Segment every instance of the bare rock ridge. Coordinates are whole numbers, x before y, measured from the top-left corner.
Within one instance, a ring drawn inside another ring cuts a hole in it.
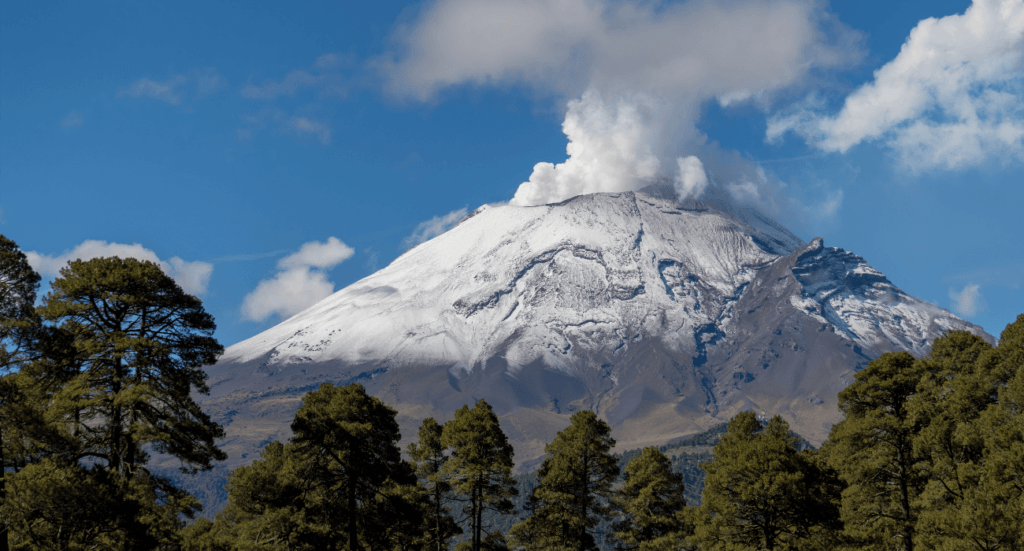
[[[403,435],[410,440],[423,417],[447,420],[459,406],[484,398],[494,407],[515,448],[519,469],[531,468],[542,457],[544,444],[566,425],[573,410],[592,409],[611,424],[620,450],[662,443],[707,429],[746,409],[785,416],[795,431],[817,445],[839,418],[835,395],[852,381],[855,371],[886,351],[905,350],[922,355],[937,336],[950,329],[982,330],[937,307],[905,294],[860,257],[817,240],[807,244],[763,215],[701,201],[678,202],[660,193],[625,192],[579,196],[559,204],[531,207],[481,207],[445,234],[408,251],[384,269],[349,286],[273,328],[229,348],[217,364],[209,367],[211,395],[196,397],[228,433],[222,445],[231,458],[216,476],[253,460],[266,442],[290,437],[289,425],[304,393],[326,380],[340,385],[355,381],[398,410]]]

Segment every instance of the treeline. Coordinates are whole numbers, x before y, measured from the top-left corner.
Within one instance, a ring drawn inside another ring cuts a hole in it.
[[[615,457],[610,428],[591,411],[578,412],[547,447],[544,461],[522,497],[511,474],[513,451],[486,401],[461,408],[447,424],[426,418],[405,462],[400,459],[395,412],[357,386],[337,387],[327,384],[307,396],[292,426],[295,436],[289,443],[268,445],[261,459],[230,474],[228,507],[212,522],[202,519],[184,530],[184,549],[200,551],[254,549],[450,549],[470,550],[776,550],[887,549],[1024,550],[1024,315],[1020,315],[994,346],[966,331],[953,331],[936,340],[928,357],[917,359],[906,352],[887,354],[869,364],[838,397],[844,417],[818,451],[794,434],[780,416],[760,420],[752,411],[734,416],[717,442],[713,431],[702,444],[714,444],[710,459],[699,466],[705,474],[699,506],[687,506],[684,477],[671,459],[654,446]],[[519,520],[508,529],[500,516],[515,514]],[[523,504],[514,512],[513,499]]]
[[[615,457],[610,427],[590,411],[577,412],[546,448],[545,460],[531,480],[512,477],[514,451],[486,401],[461,407],[446,424],[426,419],[403,457],[395,411],[357,385],[324,385],[306,395],[294,419],[290,441],[269,443],[256,461],[229,474],[228,505],[211,520],[188,522],[201,507],[194,497],[146,469],[152,452],[178,458],[185,473],[199,473],[225,457],[213,442],[224,433],[191,399],[191,389],[207,392],[203,365],[212,364],[223,349],[212,337],[215,325],[197,298],[187,295],[153,263],[114,258],[69,262],[37,308],[38,278],[16,245],[0,235],[0,518],[0,550],[420,550],[744,550],[749,549],[1024,550],[1024,314],[1007,327],[996,347],[967,332],[953,331],[936,340],[928,357],[889,353],[870,363],[838,397],[843,416],[819,451],[807,447],[778,415],[767,420],[745,411],[708,435],[696,454],[665,455],[675,448],[647,448]],[[695,460],[704,474],[699,505],[694,497],[698,481],[691,469]]]

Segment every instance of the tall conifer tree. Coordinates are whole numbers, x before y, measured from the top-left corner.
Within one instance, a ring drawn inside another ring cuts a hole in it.
[[[788,423],[776,415],[762,426],[754,413],[747,411],[739,414],[730,420],[728,432],[715,447],[713,461],[700,465],[706,474],[701,506],[692,515],[695,522],[695,534],[690,540],[706,549],[814,549],[820,546],[819,539],[838,528],[838,511],[830,495],[815,490],[819,486],[832,486],[808,455],[797,451],[798,440],[790,433]]]
[[[307,464],[304,468],[305,477],[324,492],[314,504],[307,499],[306,507],[316,513],[316,508],[324,509],[318,516],[330,532],[343,535],[344,549],[354,551],[367,548],[363,543],[372,538],[371,529],[377,521],[392,522],[399,520],[375,518],[375,502],[389,485],[415,483],[411,467],[401,457],[397,443],[401,438],[395,417],[396,411],[374,397],[368,396],[361,385],[336,386],[324,382],[318,389],[307,394],[292,423],[293,445]],[[401,499],[393,493],[384,499]]]
[[[847,485],[842,497],[842,518],[848,533],[863,549],[913,551],[919,510],[918,499],[927,481],[919,465],[923,457],[915,452],[913,443],[922,428],[907,406],[927,368],[907,352],[885,353],[855,375],[855,382],[839,393],[839,407],[846,417],[832,429],[826,449],[829,462]]]
[[[985,551],[1015,549],[1024,534],[1024,518],[1021,501],[1023,492],[1024,436],[1021,425],[1017,379],[1024,364],[1024,315],[1004,331],[997,347],[993,347],[979,337],[964,331],[953,331],[936,340],[929,355],[920,361],[928,370],[909,406],[923,427],[915,440],[915,447],[924,457],[923,465],[929,480],[919,500],[921,511],[917,528],[919,545],[925,548],[974,549]]]
[[[533,511],[528,519],[513,528],[511,533],[518,545],[531,549],[559,549],[581,551],[596,550],[598,544],[591,531],[602,520],[608,520],[615,514],[609,502],[614,493],[612,487],[619,474],[617,460],[609,453],[615,443],[609,426],[590,410],[577,412],[572,416],[570,426],[557,434],[555,439],[545,447],[547,455],[537,473],[538,483],[529,498],[528,507]]]
[[[42,318],[70,337],[79,372],[54,395],[52,407],[63,414],[81,440],[79,459],[98,461],[122,480],[129,481],[148,460],[147,448],[179,458],[185,472],[211,469],[211,462],[227,457],[213,443],[224,431],[205,414],[191,396],[192,389],[208,393],[203,366],[213,364],[224,349],[212,336],[216,325],[197,298],[187,294],[154,263],[114,257],[70,262],[61,272],[39,310]]]
[[[450,478],[453,489],[467,504],[464,510],[469,520],[471,536],[469,551],[480,551],[483,547],[486,535],[483,514],[486,509],[502,514],[512,513],[514,507],[509,498],[518,494],[515,482],[511,475],[514,451],[500,427],[497,417],[488,403],[481,398],[472,409],[465,405],[456,411],[453,419],[444,425],[441,442],[444,447],[451,449],[451,456],[442,468],[441,473]]]
[[[673,472],[668,458],[655,447],[647,447],[625,466],[625,482],[617,493],[614,503],[624,517],[614,524],[616,538],[622,542],[620,549],[644,551],[673,551],[682,547],[689,531],[685,517],[684,481],[681,474]]]
[[[450,504],[454,498],[450,481],[443,471],[444,467],[448,460],[446,449],[442,444],[443,427],[432,418],[425,418],[418,431],[418,442],[409,444],[408,454],[415,463],[416,475],[424,485],[428,511],[428,547],[437,551],[447,551],[449,542],[452,537],[463,532],[451,515]]]
[[[24,360],[31,338],[31,327],[35,325],[34,304],[39,285],[40,277],[30,266],[26,256],[12,240],[0,234],[0,505],[4,502],[6,494],[6,469],[16,465],[13,447],[16,433],[13,429],[20,424],[26,398],[15,382],[13,373]],[[9,548],[7,523],[0,519],[0,551],[5,551]]]

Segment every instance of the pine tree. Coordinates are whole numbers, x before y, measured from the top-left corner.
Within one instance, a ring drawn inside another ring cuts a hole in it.
[[[989,406],[973,426],[967,426],[962,429],[973,434],[983,434],[985,438],[985,453],[979,488],[967,499],[963,510],[969,513],[962,521],[965,536],[975,541],[984,541],[989,545],[988,549],[1024,549],[1024,314],[1020,314],[1016,321],[1002,332],[996,352],[1001,371],[1013,374],[1007,383],[998,389],[998,403]],[[977,537],[980,532],[985,538]]]
[[[292,425],[294,436],[292,442],[305,464],[303,468],[307,481],[317,487],[317,493],[305,498],[306,510],[326,526],[329,533],[342,535],[347,551],[366,548],[361,541],[373,540],[373,530],[402,519],[396,516],[380,518],[379,507],[402,510],[402,492],[391,486],[415,484],[415,479],[411,467],[401,459],[398,443],[400,436],[395,411],[376,398],[368,396],[361,385],[336,386],[324,382],[318,389],[306,395]],[[374,503],[383,497],[385,504]],[[405,513],[415,513],[411,508]]]
[[[559,549],[585,551],[597,549],[597,543],[591,531],[602,520],[609,520],[614,514],[609,502],[613,494],[612,485],[620,474],[617,461],[609,452],[615,444],[610,427],[591,411],[580,411],[571,416],[571,425],[557,434],[555,439],[545,447],[547,456],[538,472],[538,485],[531,493],[528,503],[532,513],[527,520],[512,528],[511,534],[516,545],[528,548]]]
[[[208,540],[214,540],[218,532],[227,534],[229,539],[237,542],[237,547],[274,548],[297,550],[327,548],[330,537],[326,530],[307,514],[306,501],[312,498],[311,494],[323,489],[310,484],[302,459],[292,444],[284,444],[276,441],[268,444],[261,450],[260,457],[249,465],[237,468],[230,473],[227,486],[230,504],[218,514],[216,524],[210,527]]]
[[[708,549],[813,549],[822,533],[836,530],[838,513],[827,496],[814,491],[814,486],[826,478],[806,455],[797,452],[798,439],[790,433],[788,424],[777,415],[762,426],[753,412],[742,412],[730,420],[728,432],[713,449],[713,461],[700,465],[706,474],[701,506],[691,515],[696,524],[691,542]]]
[[[424,547],[426,490],[416,482],[412,466],[401,459],[397,444],[400,438],[394,410],[367,394],[361,385],[336,386],[325,382],[305,396],[292,425],[294,436],[288,443],[271,442],[251,465],[237,468],[229,476],[228,488],[229,505],[217,515],[215,523],[192,527],[183,532],[185,549],[216,551],[222,549],[265,549],[290,551],[420,549]]]
[[[926,367],[907,352],[885,353],[855,375],[855,382],[839,393],[839,407],[846,417],[833,427],[826,449],[829,463],[838,473],[847,486],[842,495],[842,516],[847,534],[863,549],[913,551],[919,510],[917,501],[927,481],[919,465],[922,457],[914,451],[913,442],[922,428],[908,409],[908,403],[915,394],[918,382],[924,374]]]
[[[415,463],[416,475],[425,487],[425,495],[428,512],[427,546],[438,551],[447,551],[452,537],[463,532],[452,516],[449,505],[454,498],[450,482],[443,472],[444,467],[448,460],[446,449],[442,444],[443,427],[432,418],[425,418],[418,431],[419,443],[411,443],[408,448],[408,455]]]
[[[191,396],[192,389],[208,393],[203,366],[213,364],[223,349],[212,336],[216,324],[197,298],[186,293],[154,263],[114,257],[70,262],[61,272],[39,310],[42,317],[71,339],[79,372],[54,395],[52,407],[64,416],[81,442],[79,460],[100,461],[121,480],[128,481],[148,462],[147,449],[179,458],[184,473],[210,469],[213,461],[227,457],[213,443],[224,431],[205,414]]]
[[[647,447],[625,466],[625,481],[613,502],[624,517],[614,525],[615,537],[623,543],[620,549],[645,551],[673,551],[683,546],[689,531],[684,513],[686,505],[684,494],[685,489],[682,475],[672,471],[670,460],[655,447]]]
[[[444,447],[451,449],[451,456],[440,472],[451,480],[452,488],[467,504],[464,509],[470,525],[471,539],[467,547],[472,551],[480,551],[485,546],[486,528],[483,524],[483,512],[489,510],[508,515],[514,509],[509,497],[519,495],[515,482],[511,475],[514,451],[500,427],[499,422],[490,405],[481,398],[472,409],[465,405],[456,411],[453,419],[444,425],[441,442]]]
[[[919,500],[921,512],[918,524],[918,542],[925,548],[996,550],[1016,549],[1024,530],[1021,499],[1023,489],[1024,437],[1020,424],[1020,383],[1016,382],[1024,362],[1024,315],[1004,331],[997,347],[992,347],[975,335],[962,331],[950,332],[935,341],[931,353],[921,362],[929,368],[909,406],[924,426],[915,440],[915,448],[926,458],[922,463],[929,480]]]
[[[10,373],[24,360],[24,355],[32,345],[32,329],[36,324],[34,306],[40,281],[40,277],[29,264],[26,256],[14,242],[0,234],[0,376]]]
[[[6,492],[6,472],[8,467],[15,467],[18,462],[14,449],[19,443],[16,427],[23,424],[25,394],[18,388],[13,375],[24,362],[33,339],[33,328],[39,326],[33,309],[41,277],[30,267],[26,256],[14,242],[0,234],[0,504],[4,503]],[[0,518],[0,551],[5,551],[9,548],[7,523]]]
[[[44,324],[33,329],[31,356],[20,363],[16,379],[19,403],[30,422],[15,423],[23,462],[39,463],[15,475],[20,485],[33,485],[35,496],[62,496],[60,481],[82,477],[84,487],[102,483],[112,497],[107,506],[94,509],[89,514],[104,514],[108,531],[99,547],[110,549],[153,549],[174,541],[183,516],[191,517],[199,507],[197,500],[145,469],[151,452],[164,453],[181,460],[184,473],[207,469],[226,456],[213,444],[223,431],[204,414],[191,396],[191,390],[206,391],[204,365],[213,363],[223,348],[211,337],[215,326],[198,299],[186,294],[154,264],[129,259],[108,258],[68,263],[36,313]],[[31,506],[39,511],[60,511],[59,506],[34,500]],[[30,525],[13,523],[21,539],[27,538]],[[44,491],[39,484],[53,484]]]

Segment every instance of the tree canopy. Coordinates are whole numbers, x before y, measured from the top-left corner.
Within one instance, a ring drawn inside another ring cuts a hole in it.
[[[530,549],[550,549],[586,551],[596,550],[598,543],[591,531],[600,521],[612,518],[613,512],[609,502],[613,494],[612,485],[620,474],[617,461],[609,452],[615,444],[610,427],[593,412],[586,410],[573,413],[568,427],[557,434],[554,440],[545,447],[546,457],[537,473],[538,483],[530,495],[527,506],[531,513],[527,520],[512,528],[511,534],[518,546]]]
[[[806,455],[797,451],[798,439],[790,433],[788,424],[777,414],[763,425],[752,411],[737,414],[729,423],[729,430],[714,447],[714,460],[701,466],[707,473],[701,506],[694,511],[695,531],[692,541],[703,548],[746,549],[813,549],[821,533],[835,530],[838,525],[838,514],[831,496],[815,488],[831,488],[826,482],[827,475]]]
[[[624,475],[625,479],[614,500],[615,507],[623,514],[620,520],[614,524],[615,538],[621,542],[621,549],[644,551],[673,551],[683,546],[690,531],[685,513],[686,504],[683,475],[672,471],[669,459],[655,447],[648,447],[627,464]]]
[[[505,514],[514,510],[509,497],[519,494],[511,474],[513,466],[513,450],[490,405],[481,399],[471,408],[465,405],[456,411],[453,419],[444,425],[441,442],[444,447],[452,449],[450,458],[440,471],[450,479],[454,490],[466,504],[463,511],[470,522],[471,541],[468,546],[471,551],[480,551],[484,546],[487,533],[483,515],[485,509]]]

